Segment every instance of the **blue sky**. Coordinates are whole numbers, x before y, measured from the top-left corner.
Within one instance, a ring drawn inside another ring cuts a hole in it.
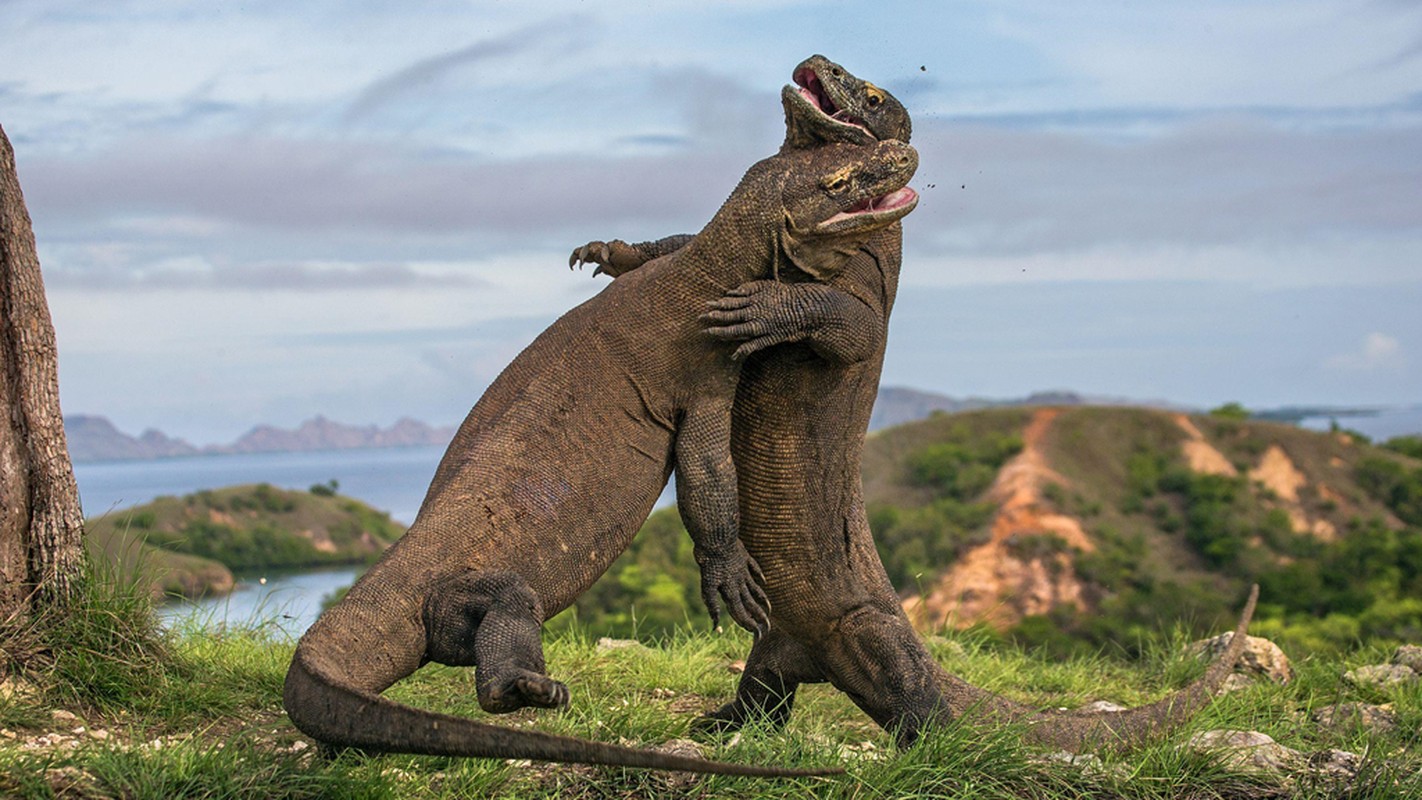
[[[12,140],[37,234],[61,350],[61,394],[67,413],[104,413],[129,432],[155,426],[201,443],[230,439],[260,421],[291,425],[318,412],[349,422],[458,421],[505,363],[546,324],[601,285],[564,267],[569,249],[591,238],[643,239],[700,228],[749,164],[776,149],[783,131],[778,93],[796,62],[819,51],[896,94],[913,112],[922,204],[906,221],[905,263],[884,380],[956,395],[1012,396],[1050,387],[1191,404],[1422,403],[1422,6],[1397,0],[1261,2],[660,3],[358,2],[44,2],[0,1],[0,122]]]

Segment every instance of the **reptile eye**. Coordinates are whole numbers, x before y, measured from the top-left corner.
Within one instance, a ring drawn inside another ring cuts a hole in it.
[[[876,107],[882,104],[883,98],[879,96],[874,94],[870,94],[868,98],[868,103],[870,107]]]
[[[840,193],[848,189],[849,184],[846,178],[839,177],[827,181],[824,185],[825,189],[832,193]]]

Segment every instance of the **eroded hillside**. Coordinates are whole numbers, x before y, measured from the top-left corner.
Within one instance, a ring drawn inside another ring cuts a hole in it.
[[[1281,612],[1391,616],[1394,627],[1422,623],[1422,603],[1411,609],[1408,591],[1422,588],[1422,533],[1397,516],[1378,484],[1422,467],[1417,461],[1355,441],[1349,435],[1312,432],[1285,425],[1142,409],[1075,407],[976,412],[940,416],[871,436],[865,458],[866,496],[881,554],[913,620],[924,629],[981,624],[1050,637],[1081,632],[1097,624],[1114,624],[1113,639],[1132,627],[1155,630],[1184,618],[1206,627],[1228,613],[1250,580],[1264,583],[1264,602]],[[1382,577],[1367,594],[1347,584]],[[948,450],[962,457],[927,469]],[[1005,441],[1013,446],[1007,457],[997,458]],[[1394,603],[1385,615],[1378,604]]]

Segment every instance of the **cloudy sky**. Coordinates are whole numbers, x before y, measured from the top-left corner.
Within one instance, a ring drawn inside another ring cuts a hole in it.
[[[152,425],[200,443],[229,440],[260,421],[291,425],[318,412],[348,422],[458,421],[506,362],[555,316],[597,290],[599,282],[565,268],[570,247],[594,238],[646,239],[700,228],[749,164],[776,149],[783,130],[778,93],[796,62],[818,51],[895,93],[913,112],[922,204],[906,221],[905,264],[884,382],[961,395],[1013,396],[1048,387],[1193,404],[1422,403],[1422,6],[1411,0],[1198,0],[1192,3],[987,0],[948,3],[704,2],[303,2],[187,3],[174,0],[0,0],[0,121],[15,146],[58,332],[65,412],[105,414],[130,433]]]

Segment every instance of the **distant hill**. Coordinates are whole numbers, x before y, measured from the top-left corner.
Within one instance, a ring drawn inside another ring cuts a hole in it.
[[[1163,402],[1146,402],[1104,397],[1089,397],[1067,390],[1052,390],[1035,392],[1023,398],[995,399],[976,397],[958,398],[911,388],[890,386],[880,388],[869,425],[871,431],[903,424],[926,418],[936,412],[955,413],[990,408],[1036,405],[1072,406],[1085,404],[1100,405],[1126,405],[1171,407]]]
[[[265,425],[256,426],[230,445],[208,448],[204,452],[221,453],[288,452],[430,445],[445,445],[452,439],[455,431],[454,427],[434,427],[409,418],[402,418],[388,428],[381,428],[375,425],[355,426],[335,422],[319,415],[303,422],[294,430]]]
[[[99,461],[159,458],[192,455],[200,452],[198,448],[183,440],[171,438],[156,430],[150,429],[135,437],[122,433],[107,419],[101,416],[83,415],[69,415],[63,418],[71,459],[75,461]]]
[[[260,569],[282,569],[371,561],[404,532],[388,515],[351,498],[338,496],[328,485],[316,485],[309,491],[292,491],[258,484],[203,491],[181,497],[161,497],[150,503],[113,512],[85,521],[86,537],[91,554],[115,564],[124,576],[142,568],[156,597],[175,594],[189,597],[224,594],[234,588],[233,572]]]
[[[1263,587],[1255,631],[1282,636],[1305,650],[1352,647],[1360,640],[1422,640],[1422,461],[1402,453],[1422,453],[1422,441],[1396,442],[1398,452],[1368,444],[1344,432],[1315,432],[1284,424],[1149,408],[1060,405],[1010,407],[941,414],[869,435],[863,465],[865,501],[881,558],[912,619],[924,630],[975,626],[1034,645],[1058,649],[1134,648],[1179,624],[1196,633],[1229,625],[1252,581]],[[580,624],[648,635],[687,621],[703,622],[690,543],[673,510],[655,513],[628,550],[576,605]]]
[[[386,429],[375,425],[357,426],[335,422],[319,415],[303,422],[295,430],[266,425],[256,426],[230,444],[199,447],[149,428],[136,438],[121,432],[107,418],[91,415],[70,415],[65,417],[65,428],[72,460],[80,462],[164,458],[206,454],[290,452],[432,445],[444,446],[451,440],[456,429],[452,426],[437,427],[404,417]]]

